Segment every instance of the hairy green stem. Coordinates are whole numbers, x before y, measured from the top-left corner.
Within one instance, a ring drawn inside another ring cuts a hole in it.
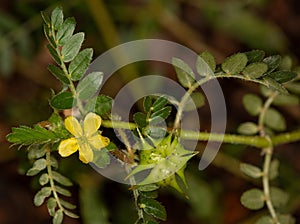
[[[60,200],[56,191],[55,184],[53,178],[51,163],[51,150],[49,146],[46,146],[46,155],[47,167],[47,171],[49,178],[50,187],[59,209],[63,211],[64,211],[64,209],[61,203],[60,204]]]
[[[293,142],[300,140],[300,130],[295,131],[281,134],[270,137],[270,142],[266,137],[262,136],[249,136],[229,134],[210,133],[204,132],[198,132],[186,130],[179,130],[180,137],[186,139],[204,141],[212,140],[212,141],[228,143],[233,144],[240,144],[252,146],[259,148],[265,148],[270,147],[271,142],[273,146],[280,145]],[[108,128],[117,128],[134,130],[137,127],[135,123],[133,123],[118,121],[102,120],[102,126]]]
[[[269,147],[263,148],[262,149],[262,153],[264,153],[263,174],[262,179],[263,189],[265,197],[266,205],[271,216],[275,224],[280,224],[278,217],[273,204],[271,200],[270,189],[270,183],[269,176],[271,161],[272,161],[273,149],[272,141],[268,135],[266,135],[264,128],[264,122],[267,110],[269,109],[272,103],[275,98],[279,93],[277,92],[273,92],[269,97],[264,104],[259,117],[258,124],[260,130],[260,134],[262,137],[266,137],[269,141],[271,145]]]

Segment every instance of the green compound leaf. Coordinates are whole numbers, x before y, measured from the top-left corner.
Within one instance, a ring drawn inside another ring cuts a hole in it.
[[[276,71],[278,72],[269,73],[266,77],[272,78],[273,79],[277,82],[280,83],[284,83],[290,81],[296,77],[297,77],[297,73],[290,71]]]
[[[285,119],[282,114],[277,111],[276,109],[272,108],[268,108],[268,110],[266,111],[264,123],[266,125],[272,129],[276,131],[284,131],[286,128],[286,123]]]
[[[268,67],[265,63],[261,62],[258,62],[250,64],[243,70],[243,73],[244,75],[254,79],[257,78],[261,77],[263,74],[267,72],[268,68]]]
[[[172,61],[172,63],[175,69],[178,79],[180,83],[183,87],[190,88],[195,82],[195,76],[193,71],[189,66],[189,65],[185,63],[185,62],[178,58],[173,58]]]
[[[147,118],[146,114],[145,114],[141,112],[138,112],[134,114],[133,117],[134,122],[138,125],[139,128],[144,128],[146,127],[148,122],[147,123]]]
[[[73,60],[78,53],[80,49],[84,39],[84,34],[85,33],[81,32],[70,37],[66,43],[62,48],[61,54],[64,62],[69,62]]]
[[[280,163],[279,160],[275,159],[271,161],[269,172],[269,179],[272,180],[276,178],[278,176],[279,172],[279,167]]]
[[[53,75],[59,80],[63,83],[68,85],[69,84],[69,80],[68,79],[65,75],[63,71],[58,67],[54,65],[50,64],[48,67],[48,69],[52,74]]]
[[[280,189],[276,187],[271,187],[270,190],[270,194],[272,203],[274,207],[279,208],[285,206],[287,204],[289,197],[289,195],[287,193]]]
[[[243,104],[246,110],[250,115],[255,116],[259,115],[259,114],[261,111],[263,104],[262,99],[258,96],[254,94],[246,94],[243,98]]]
[[[53,142],[54,142],[59,140],[59,136],[58,136],[53,132],[42,127],[38,125],[36,125],[32,128],[25,126],[21,126],[16,128],[12,128],[12,133],[11,133],[6,137],[9,142],[21,145],[44,144],[42,143]]]
[[[222,70],[227,74],[232,75],[240,73],[245,67],[248,61],[246,54],[242,53],[237,53],[225,59],[221,66]]]
[[[44,187],[39,191],[37,192],[34,198],[34,205],[36,206],[40,206],[44,203],[45,199],[51,195],[51,188],[49,187]]]
[[[101,72],[92,72],[85,77],[78,83],[77,90],[78,98],[82,100],[84,100],[88,99],[96,94],[103,80],[103,73]]]
[[[299,98],[297,96],[293,95],[287,95],[279,94],[281,95],[277,95],[275,99],[273,100],[272,104],[278,106],[283,106],[298,105],[299,103]]]
[[[281,60],[281,56],[279,55],[273,55],[271,56],[270,56],[264,59],[263,62],[267,64],[268,66],[268,73],[270,73],[274,71],[276,69],[277,69],[280,64]]]
[[[193,92],[190,96],[189,100],[188,100],[183,109],[183,111],[191,111],[201,107],[204,106],[205,102],[205,97],[199,92]]]
[[[256,124],[252,122],[246,122],[241,124],[240,124],[237,130],[240,134],[251,135],[252,135],[256,134],[259,130],[257,124]]]
[[[79,53],[71,62],[69,66],[69,72],[73,81],[76,81],[80,80],[86,71],[91,61],[93,53],[93,49],[89,48],[87,49],[85,49],[80,52]]]
[[[249,209],[253,210],[257,210],[263,208],[265,201],[265,197],[263,191],[259,189],[253,188],[255,189],[251,189],[243,193],[241,197],[241,202],[243,206]]]
[[[203,51],[198,57],[196,63],[196,67],[197,71],[200,76],[213,76],[216,68],[216,64],[214,56],[210,53],[206,51]]]
[[[39,182],[41,186],[42,186],[46,185],[49,181],[49,175],[46,173],[45,173],[41,175],[39,179]]]
[[[61,92],[53,97],[50,102],[50,105],[54,108],[59,110],[70,109],[74,106],[76,101],[75,100],[71,92]]]
[[[54,216],[56,207],[57,207],[56,199],[51,197],[51,198],[48,199],[47,204],[47,208],[50,215],[50,216]]]
[[[56,36],[56,40],[58,41],[59,46],[61,46],[65,44],[73,34],[73,33],[75,29],[76,23],[74,18],[67,18],[63,23],[57,32]]]
[[[265,55],[265,52],[261,50],[253,50],[251,51],[245,52],[246,55],[248,59],[248,63],[252,64],[250,63],[260,62],[262,61]]]
[[[33,167],[28,170],[26,174],[28,176],[33,176],[37,175],[40,171],[44,170],[47,166],[47,162],[46,159],[42,159],[44,158],[37,160],[36,160],[33,165]]]
[[[66,177],[59,173],[55,171],[52,171],[52,177],[54,180],[62,185],[67,186],[71,186],[73,185],[71,181]]]
[[[164,206],[163,206],[157,201],[153,199],[147,198],[142,198],[140,201],[140,207],[148,214],[158,219],[165,221],[167,218],[167,214]]]
[[[258,178],[262,177],[263,174],[261,169],[258,167],[251,165],[252,164],[241,163],[240,166],[240,170],[245,174],[250,177],[254,178]]]
[[[159,97],[159,98],[155,100],[152,106],[152,111],[155,112],[160,110],[164,108],[168,103],[168,101],[166,97],[162,96]]]
[[[56,211],[53,217],[53,222],[52,220],[53,224],[62,224],[63,218],[63,212],[60,208],[60,210]]]
[[[61,25],[62,25],[63,21],[63,14],[62,7],[57,7],[52,11],[51,16],[51,23],[55,30],[58,30]]]

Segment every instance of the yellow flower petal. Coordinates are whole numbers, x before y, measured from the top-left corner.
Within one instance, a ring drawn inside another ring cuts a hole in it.
[[[83,135],[83,132],[81,127],[77,119],[72,116],[70,116],[66,118],[64,122],[65,122],[65,126],[68,131],[73,135],[76,137],[79,137]]]
[[[81,143],[80,141],[79,148],[79,159],[84,163],[88,163],[92,161],[93,161],[93,152],[89,144],[87,143],[89,142],[82,141]]]
[[[93,136],[88,138],[88,140],[89,144],[93,146],[96,150],[100,150],[100,149],[105,147],[109,145],[110,141],[110,139],[99,134],[97,134]]]
[[[88,113],[85,118],[84,121],[84,134],[86,137],[90,137],[91,136],[95,133],[97,132],[97,131],[100,127],[102,120],[100,116],[94,113]]]
[[[60,142],[58,149],[59,154],[63,157],[66,157],[72,154],[77,151],[79,147],[76,139],[74,138],[69,138],[71,139],[67,139]]]

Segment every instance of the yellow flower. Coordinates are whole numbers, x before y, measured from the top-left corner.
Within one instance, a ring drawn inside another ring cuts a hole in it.
[[[59,153],[62,157],[66,157],[74,153],[78,150],[79,152],[79,159],[84,163],[88,163],[93,161],[93,150],[99,150],[107,146],[110,142],[109,138],[102,136],[100,131],[97,131],[100,127],[102,121],[101,117],[94,113],[88,113],[83,121],[83,125],[79,123],[75,117],[71,116],[67,117],[64,122],[66,128],[74,137],[61,141],[58,149]]]

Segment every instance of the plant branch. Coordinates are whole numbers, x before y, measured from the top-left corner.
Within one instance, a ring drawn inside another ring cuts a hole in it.
[[[208,141],[208,140],[233,144],[240,144],[252,146],[259,148],[265,148],[269,147],[272,142],[273,147],[274,146],[280,145],[293,142],[300,140],[300,130],[295,131],[281,134],[270,137],[270,142],[266,137],[260,136],[250,136],[230,134],[209,133],[207,132],[198,132],[186,130],[180,130],[179,128],[180,137],[186,139],[204,141]],[[137,127],[135,123],[126,122],[118,121],[102,120],[102,126],[106,128],[121,128],[126,129],[133,130]]]
[[[278,217],[273,204],[271,200],[270,189],[270,182],[269,177],[271,161],[272,161],[273,149],[272,142],[269,136],[265,133],[264,126],[264,122],[267,110],[269,109],[272,103],[275,98],[279,93],[274,91],[265,102],[260,114],[258,122],[258,126],[260,130],[260,134],[262,137],[266,137],[270,142],[270,146],[265,148],[262,148],[262,153],[264,154],[263,173],[262,179],[263,189],[265,195],[265,199],[268,210],[271,216],[275,223],[276,224],[280,224],[278,218]]]
[[[60,210],[64,211],[64,209],[61,203],[56,190],[55,185],[53,178],[51,163],[51,150],[49,146],[46,146],[46,152],[47,150],[46,154],[47,168],[47,172],[49,177],[49,181],[51,189],[52,192],[55,199]]]

